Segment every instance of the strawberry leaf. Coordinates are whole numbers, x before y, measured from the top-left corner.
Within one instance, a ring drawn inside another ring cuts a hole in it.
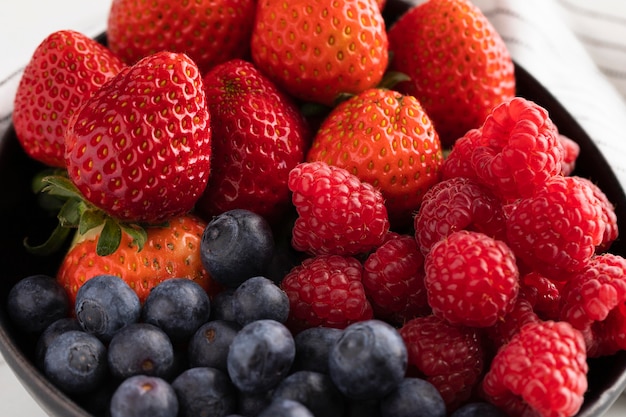
[[[41,180],[45,185],[41,188],[41,192],[45,192],[52,195],[68,198],[73,198],[83,200],[83,196],[73,183],[66,177],[58,175],[53,175],[51,176],[47,176],[41,179]]]
[[[78,226],[78,230],[79,234],[83,235],[89,231],[95,228],[104,224],[105,220],[102,212],[98,210],[94,210],[86,209],[80,217],[80,221]]]
[[[106,256],[115,252],[119,246],[122,235],[122,230],[119,224],[115,221],[109,218],[107,218],[104,223],[103,227],[96,246],[96,253],[100,256]]]
[[[407,74],[397,71],[387,71],[380,82],[377,87],[385,89],[392,89],[399,83],[411,80],[411,79]]]
[[[142,250],[147,240],[147,232],[143,227],[132,225],[122,223],[120,225],[123,231],[127,234],[132,237],[132,244],[137,246],[139,252]]]
[[[58,224],[54,230],[45,242],[39,245],[33,246],[30,245],[27,238],[24,239],[23,243],[26,249],[31,253],[37,255],[46,256],[51,254],[61,249],[67,238],[71,230],[70,228],[64,227]]]
[[[68,228],[74,228],[78,227],[79,222],[80,218],[79,206],[81,205],[81,201],[74,199],[68,199],[65,203],[61,208],[57,217],[58,217],[60,226]]]

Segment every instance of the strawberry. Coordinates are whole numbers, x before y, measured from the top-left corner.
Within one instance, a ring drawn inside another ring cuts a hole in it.
[[[480,10],[468,0],[430,0],[412,8],[399,18],[388,31],[389,48],[393,58],[389,69],[401,72],[409,76],[412,80],[399,83],[396,87],[400,91],[418,98],[433,121],[444,146],[449,146],[469,130],[480,126],[488,113],[494,106],[513,97],[515,93],[514,65],[507,47],[492,25]]]
[[[190,211],[206,187],[210,168],[211,140],[210,122],[201,76],[195,63],[186,55],[167,52],[161,52],[145,58],[120,73],[100,89],[77,110],[67,130],[65,156],[69,177],[86,200],[113,218],[126,222],[158,223]]]
[[[152,288],[162,281],[169,278],[188,278],[194,280],[210,293],[216,292],[217,286],[203,267],[200,256],[200,243],[206,224],[203,220],[191,215],[183,215],[172,220],[166,225],[146,228],[147,236],[146,244],[139,252],[132,242],[132,237],[124,233],[119,247],[111,255],[101,256],[96,253],[97,239],[97,232],[94,230],[76,241],[64,257],[56,275],[58,282],[63,285],[73,305],[78,290],[88,279],[101,274],[118,275],[132,287],[143,303]]]
[[[249,51],[249,46],[256,6],[256,0],[199,0],[195,1],[175,0],[157,0],[148,2],[132,0],[112,0],[107,26],[107,35],[109,48],[116,53],[130,66],[142,58],[160,51],[181,52],[186,54],[194,60],[203,74],[216,64],[247,55]]]
[[[283,93],[251,63],[238,59],[234,59],[215,67],[205,75],[204,82],[208,106],[211,115],[212,143],[212,165],[220,167],[211,173],[208,185],[197,207],[207,218],[232,209],[241,208],[255,212],[273,223],[282,217],[291,201],[287,184],[289,171],[304,160],[304,153],[310,138],[309,130],[299,110],[291,98]]]
[[[381,80],[388,63],[387,38],[385,24],[380,10],[374,0],[347,0],[339,2],[334,0],[298,0],[294,1],[276,0],[264,0],[258,2],[256,19],[251,40],[251,55],[258,68],[265,73],[287,92],[300,99],[332,106],[340,93],[354,94],[377,85]]]
[[[321,161],[346,169],[361,180],[371,184],[382,192],[392,225],[408,225],[412,220],[412,214],[418,207],[426,190],[439,181],[443,157],[439,137],[428,116],[414,97],[404,96],[393,90],[374,88],[365,91],[337,105],[322,123],[307,155],[307,161]]]
[[[50,34],[37,46],[21,77],[14,99],[14,109],[12,120],[18,140],[27,154],[36,160],[48,166],[65,168],[64,153],[65,149],[64,136],[70,118],[79,105],[93,94],[98,88],[115,75],[125,66],[123,62],[104,46],[78,32],[67,30],[60,30]]]

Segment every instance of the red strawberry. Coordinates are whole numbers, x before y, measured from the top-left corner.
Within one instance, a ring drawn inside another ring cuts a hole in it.
[[[292,232],[292,244],[295,249],[315,255],[327,254],[344,255],[354,255],[368,252],[383,243],[389,230],[389,222],[381,194],[368,183],[364,183],[344,169],[321,162],[301,163],[290,171],[288,185],[292,193],[292,201],[298,213]]]
[[[120,276],[133,288],[143,302],[152,288],[160,282],[169,278],[188,278],[194,280],[211,294],[217,291],[217,286],[210,278],[203,266],[200,257],[200,244],[206,223],[190,214],[172,219],[168,225],[147,228],[147,240],[142,250],[138,251],[130,235],[123,234],[120,246],[114,253],[103,257],[96,253],[97,239],[87,237],[72,246],[64,258],[57,273],[57,279],[65,288],[73,304],[78,289],[89,279],[100,274],[108,274]]]
[[[505,44],[489,21],[477,7],[468,0],[430,0],[410,9],[388,30],[389,48],[393,56],[390,68],[408,75],[412,80],[396,85],[399,91],[415,96],[423,105],[426,111],[432,119],[444,145],[449,146],[471,129],[479,127],[492,107],[514,96],[515,92],[514,65]]]
[[[384,21],[380,9],[374,0],[347,0],[339,2],[332,0],[298,0],[294,1],[274,0],[258,1],[257,13],[251,41],[251,55],[257,66],[287,92],[301,99],[332,106],[340,93],[357,93],[378,85],[388,64],[387,39]]]
[[[307,156],[307,161],[324,161],[328,164],[344,168],[362,180],[371,184],[382,191],[391,222],[395,225],[406,225],[412,223],[412,214],[418,207],[426,190],[439,181],[443,159],[439,138],[428,116],[414,97],[402,95],[392,90],[374,88],[363,92],[340,104],[333,110],[322,124]]]
[[[271,221],[280,219],[291,202],[287,181],[290,170],[303,161],[310,134],[307,126],[297,107],[288,96],[278,90],[272,82],[250,63],[236,59],[214,67],[204,78],[204,82],[208,105],[211,116],[212,142],[212,164],[218,168],[211,173],[207,188],[197,206],[200,211],[208,217],[236,208],[243,208],[254,212]]]
[[[195,1],[175,0],[158,0],[147,2],[139,2],[135,0],[112,0],[107,27],[108,46],[129,64],[133,64],[142,58],[160,51],[180,52],[188,55],[195,61],[203,74],[214,65],[231,59],[245,56],[249,51],[249,45],[256,8],[256,0],[199,0]]]
[[[66,134],[66,160],[69,177],[88,201],[114,218],[128,222],[161,222],[189,211],[205,189],[209,174],[211,147],[210,121],[201,76],[196,65],[184,54],[161,52],[146,58],[123,71],[99,90],[76,111]]]
[[[122,61],[102,45],[80,33],[68,30],[62,30],[50,34],[38,45],[25,69],[16,92],[12,118],[17,138],[27,154],[31,157],[47,165],[61,168],[65,167],[64,154],[65,150],[64,135],[70,119],[75,110],[101,86],[120,71],[125,66]]]

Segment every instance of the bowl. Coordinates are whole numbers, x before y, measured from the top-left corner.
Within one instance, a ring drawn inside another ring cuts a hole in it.
[[[30,188],[32,177],[45,167],[25,155],[18,142],[14,131],[11,126],[0,140],[0,176],[4,189],[4,196],[0,202],[0,249],[2,254],[0,268],[2,276],[0,283],[0,351],[10,367],[35,401],[51,416],[78,417],[91,417],[91,400],[68,397],[47,380],[34,364],[34,350],[35,342],[12,324],[8,316],[6,301],[8,292],[17,281],[26,276],[39,273],[54,274],[62,256],[40,257],[30,254],[25,250],[23,242],[26,236],[34,242],[42,242],[57,223],[55,218],[39,208],[37,198]],[[567,110],[530,74],[516,63],[517,95],[534,101],[548,110],[552,119],[562,133],[577,142],[581,150],[574,174],[588,178],[597,183],[616,207],[619,228],[626,231],[626,196],[614,173],[592,140]],[[607,411],[626,387],[626,351],[614,355],[589,360],[588,388],[583,405],[577,417],[599,417]],[[388,23],[412,6],[409,1],[389,0],[384,10]],[[617,239],[609,251],[626,257],[626,239]],[[104,43],[106,39],[104,34],[97,39]]]

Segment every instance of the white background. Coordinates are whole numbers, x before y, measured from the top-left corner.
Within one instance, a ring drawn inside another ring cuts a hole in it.
[[[0,74],[9,74],[24,66],[40,41],[53,31],[63,29],[75,29],[93,37],[105,29],[106,19],[111,0],[1,0],[0,5]],[[32,399],[22,386],[6,363],[0,357],[0,403],[2,407],[2,415],[20,417],[42,417],[46,415]],[[622,396],[605,417],[626,417],[626,397]],[[616,1],[611,3],[613,8],[626,8],[626,2]]]

